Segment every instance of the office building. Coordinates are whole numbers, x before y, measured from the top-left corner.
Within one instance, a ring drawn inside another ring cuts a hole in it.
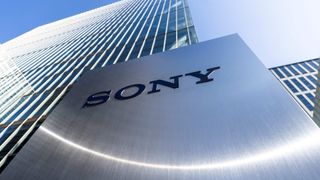
[[[0,158],[1,171],[0,179],[24,180],[91,179],[238,179],[317,179],[320,175],[320,135],[318,127],[249,48],[241,38],[236,34],[197,44],[197,38],[186,0],[123,0],[107,6],[37,28],[1,46],[0,69],[2,101],[1,107]],[[304,76],[309,68],[315,70],[310,61],[292,68]],[[290,72],[284,75],[286,68],[277,68],[273,71],[276,75],[289,79]],[[306,82],[299,76],[297,81],[291,79],[287,82]],[[296,97],[308,97],[307,92]],[[302,88],[305,84],[298,85],[294,88]]]
[[[141,61],[133,61],[117,64],[85,73],[66,95],[11,162],[0,175],[1,179],[22,180],[86,179],[90,180],[113,179],[145,180],[156,179],[186,179],[190,180],[235,179],[239,180],[258,179],[318,179],[320,175],[320,133],[318,127],[253,53],[238,35],[228,36],[165,52],[143,57]]]
[[[320,125],[320,85],[319,87],[320,82],[319,84],[320,76],[319,72],[318,70],[317,79],[316,94],[315,96],[314,105],[313,119],[318,125],[319,127]]]
[[[318,66],[319,68],[320,59],[314,59],[295,63],[276,67],[269,69],[274,75],[281,83],[283,86],[292,96],[305,111],[310,117],[314,117],[314,111],[317,82]]]
[[[1,67],[9,67],[1,70],[0,85],[1,94],[0,105],[0,125],[1,129],[0,136],[0,168],[4,168],[26,141],[46,118],[64,96],[77,81],[82,74],[88,71],[114,64],[189,45],[197,42],[197,38],[186,0],[124,0],[112,4],[36,28],[18,37],[3,44],[1,48]]]

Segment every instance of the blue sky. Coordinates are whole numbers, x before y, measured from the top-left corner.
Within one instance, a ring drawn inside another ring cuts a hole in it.
[[[238,33],[266,66],[271,67],[304,60],[320,57],[320,0],[267,0],[263,1],[257,0],[189,0],[190,7],[198,36],[201,41],[212,39],[234,33]]]
[[[20,35],[34,28],[39,26],[83,12],[117,1],[118,0],[1,0],[0,5],[0,20],[1,24],[0,29],[0,43],[3,43]]]
[[[203,41],[235,33],[238,33],[255,53],[267,67],[271,67],[294,62],[320,57],[320,13],[319,9],[320,5],[320,0],[269,0],[265,1],[249,0],[189,0],[190,7],[192,15],[200,41]],[[2,0],[0,7],[0,20],[1,24],[0,33],[0,44],[13,38],[38,26],[51,22],[117,1],[118,0]]]

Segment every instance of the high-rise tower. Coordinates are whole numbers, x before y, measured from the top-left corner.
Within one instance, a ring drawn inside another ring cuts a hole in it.
[[[290,93],[303,109],[307,112],[310,117],[313,117],[314,113],[315,96],[317,83],[317,76],[320,60],[318,59],[314,59],[295,63],[276,67],[270,69],[271,71],[286,89]]]
[[[186,0],[125,0],[39,27],[16,38],[4,44],[1,51],[5,54],[0,62],[11,68],[1,71],[0,84],[1,97],[0,102],[0,129],[0,167],[3,168],[44,120],[77,80],[84,72],[148,55],[196,43],[197,38]]]

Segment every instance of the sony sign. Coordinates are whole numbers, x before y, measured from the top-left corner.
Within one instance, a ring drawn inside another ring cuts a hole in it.
[[[209,77],[212,73],[221,68],[219,66],[211,68],[208,69],[204,72],[198,71],[187,73],[184,75],[178,75],[168,78],[173,81],[169,81],[160,79],[151,81],[148,83],[151,85],[150,89],[147,93],[147,94],[151,94],[160,92],[161,89],[160,89],[159,85],[170,88],[175,89],[179,88],[179,79],[183,77],[183,76],[187,77],[191,77],[195,79],[196,79],[195,85],[196,84],[200,84],[210,82],[214,80],[212,77]],[[127,86],[126,86],[118,90],[114,93],[114,99],[119,100],[125,100],[133,98],[142,94],[145,89],[146,89],[146,85],[142,84],[132,84]],[[88,97],[87,100],[83,106],[84,107],[89,107],[99,105],[104,103],[108,101],[110,96],[111,96],[113,91],[112,90],[108,90],[106,91],[101,91],[93,94]],[[134,88],[135,90],[132,94],[128,95],[125,95],[125,91]]]
[[[86,72],[65,96],[4,171],[0,175],[0,179],[26,180],[87,179],[91,180],[112,179],[146,180],[163,179],[230,180],[267,179],[320,179],[320,135],[318,127],[298,105],[272,74],[259,60],[237,34],[229,36],[125,62]]]

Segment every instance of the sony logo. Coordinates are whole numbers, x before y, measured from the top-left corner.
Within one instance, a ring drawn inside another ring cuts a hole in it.
[[[99,105],[105,103],[109,100],[110,96],[114,96],[114,98],[114,99],[119,100],[125,100],[133,98],[140,95],[146,88],[146,85],[142,84],[132,84],[115,91],[114,95],[112,90],[103,91],[95,93],[89,96],[86,101],[84,105],[82,106],[83,108],[88,107]],[[160,92],[160,85],[164,87],[175,89],[179,88],[179,78],[184,77],[182,76],[184,75],[179,75],[168,78],[172,81],[162,80],[161,79],[150,81],[149,84],[151,85],[151,89],[146,93],[148,94],[152,94]],[[209,75],[220,68],[219,66],[211,68],[210,68],[206,70],[206,72],[197,71],[189,73],[186,73],[184,76],[186,76],[192,77],[196,79],[196,84],[206,83],[214,80],[212,79],[214,78],[209,78]],[[124,92],[129,89],[134,89],[134,91],[130,91],[130,95]]]

